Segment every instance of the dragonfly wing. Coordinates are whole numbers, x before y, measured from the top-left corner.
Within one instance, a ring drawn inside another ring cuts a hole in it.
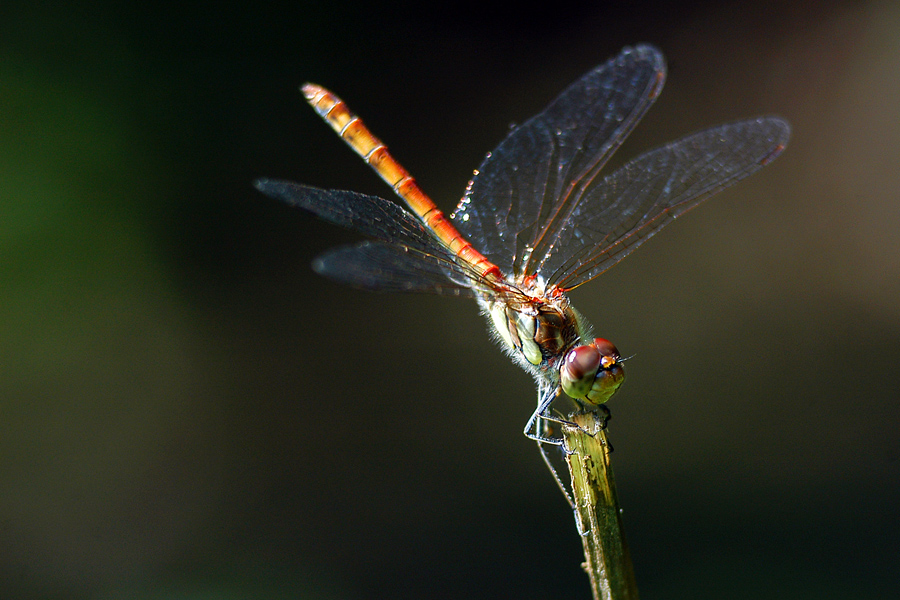
[[[327,221],[351,229],[381,241],[338,248],[327,252],[315,260],[313,267],[319,273],[337,281],[363,288],[390,291],[416,291],[450,295],[472,295],[471,287],[481,288],[488,283],[465,264],[458,264],[450,252],[412,215],[398,205],[382,198],[349,191],[321,189],[285,181],[262,179],[256,182],[256,187],[265,194],[306,210]]]
[[[582,191],[627,136],[659,94],[665,77],[665,62],[660,52],[649,45],[624,50],[618,57],[598,67],[567,88],[542,112],[514,130],[482,163],[453,216],[459,231],[505,273],[532,274],[540,267],[531,258],[546,255],[545,245],[556,237],[580,198]]]
[[[337,282],[368,290],[391,292],[424,292],[436,294],[470,297],[474,295],[472,282],[468,278],[473,276],[443,257],[432,255],[410,247],[374,241],[330,249],[313,261],[313,268],[316,272]]]
[[[424,251],[444,252],[443,246],[422,225],[418,219],[395,203],[376,196],[341,190],[327,190],[280,180],[260,179],[254,185],[265,194],[312,213],[325,220],[379,240],[397,243]]]
[[[790,135],[789,124],[776,117],[764,117],[724,125],[698,132],[639,156],[589,188],[552,247],[565,248],[565,252],[549,253],[544,264],[544,271],[551,274],[547,281],[568,290],[595,277],[622,259],[669,222],[713,195],[758,170],[776,158],[785,147]]]

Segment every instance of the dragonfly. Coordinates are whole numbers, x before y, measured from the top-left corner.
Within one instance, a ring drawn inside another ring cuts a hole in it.
[[[568,423],[550,410],[555,399],[565,394],[583,409],[601,409],[624,382],[624,360],[611,341],[594,336],[592,326],[571,304],[567,294],[615,265],[678,216],[773,161],[786,147],[791,128],[783,119],[768,115],[705,129],[643,153],[605,175],[604,166],[660,94],[666,75],[665,57],[654,46],[640,45],[625,50],[569,86],[541,112],[511,131],[493,152],[488,153],[468,184],[453,214],[446,216],[343,101],[324,87],[306,83],[301,89],[310,106],[384,179],[404,204],[352,191],[317,188],[281,180],[259,179],[255,186],[264,193],[371,239],[328,250],[313,261],[313,270],[337,282],[371,290],[426,293],[475,298],[498,345],[536,380],[538,403],[524,427],[524,434],[542,445],[561,445],[562,439],[552,435],[553,423]]]

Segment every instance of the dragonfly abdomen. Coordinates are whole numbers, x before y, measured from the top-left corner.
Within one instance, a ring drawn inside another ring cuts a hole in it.
[[[360,118],[349,109],[344,101],[328,90],[315,84],[307,83],[302,88],[305,98],[314,109],[332,128],[393,190],[436,236],[440,241],[465,263],[471,266],[478,274],[491,280],[499,280],[501,276],[500,269],[479,252],[456,229],[418,185],[414,178],[390,153],[386,145],[370,131]]]

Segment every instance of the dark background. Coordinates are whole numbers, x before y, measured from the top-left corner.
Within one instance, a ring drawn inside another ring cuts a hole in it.
[[[632,43],[653,42],[669,57],[668,87],[621,153],[626,156],[704,126],[765,113],[780,113],[794,126],[791,145],[773,165],[678,222],[624,263],[573,294],[576,306],[631,359],[627,383],[611,404],[615,469],[638,580],[644,598],[895,599],[900,581],[900,415],[900,8],[893,2],[553,2],[540,6],[467,2],[435,8],[416,3],[183,3],[159,9],[108,3],[4,3],[0,11],[0,597],[5,599],[460,598],[588,598],[573,518],[521,428],[533,407],[533,383],[490,343],[473,302],[422,296],[384,296],[341,288],[312,274],[307,264],[318,251],[355,237],[257,194],[250,182],[263,175],[384,195],[389,191],[304,103],[296,87],[306,80],[324,84],[347,100],[444,209],[451,210],[482,155],[584,72]]]

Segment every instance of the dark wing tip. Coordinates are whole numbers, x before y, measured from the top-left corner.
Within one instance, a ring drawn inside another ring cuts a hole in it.
[[[254,187],[261,192],[267,195],[271,196],[276,192],[278,181],[267,178],[260,178],[253,182]]]
[[[776,115],[763,115],[756,118],[756,121],[759,123],[769,131],[773,137],[777,137],[785,142],[789,139],[791,132],[790,124],[783,117]]]
[[[305,193],[314,192],[314,188],[299,185],[289,181],[265,178],[260,178],[253,183],[254,187],[264,194],[274,199],[280,200],[293,205],[298,203],[297,199]]]
[[[779,156],[786,148],[791,136],[791,128],[789,123],[784,119],[778,116],[765,116],[757,119],[758,124],[767,132],[772,145],[771,151],[762,159],[761,163],[763,166],[767,165]]]
[[[316,273],[320,275],[327,275],[327,270],[326,263],[321,255],[312,260],[311,265],[312,270]]]
[[[665,61],[663,53],[655,46],[649,43],[641,42],[632,47],[625,47],[621,53],[622,55],[635,54],[640,58],[652,63],[656,66],[664,68],[665,66]]]
[[[651,98],[656,98],[660,93],[665,82],[667,74],[667,67],[665,58],[663,54],[658,48],[651,44],[647,43],[640,43],[632,47],[627,47],[623,49],[619,56],[619,60],[621,60],[634,55],[634,60],[647,63],[657,75],[649,81],[649,85],[647,93]]]

